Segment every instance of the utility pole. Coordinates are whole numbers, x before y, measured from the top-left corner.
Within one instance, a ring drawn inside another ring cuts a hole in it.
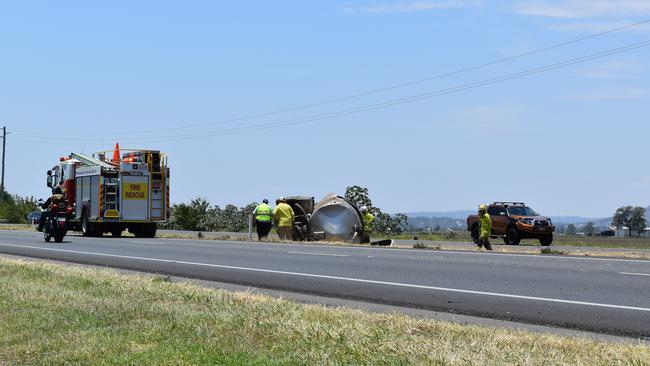
[[[0,193],[4,193],[5,186],[4,182],[5,170],[5,162],[6,142],[7,133],[6,131],[6,127],[7,126],[3,127],[3,134],[2,141],[3,139],[2,146],[2,167],[0,185]]]

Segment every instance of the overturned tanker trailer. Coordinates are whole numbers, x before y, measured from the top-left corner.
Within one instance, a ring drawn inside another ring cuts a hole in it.
[[[342,197],[334,194],[329,194],[316,205],[310,221],[312,235],[311,240],[317,240],[338,241],[356,243],[360,243],[364,241],[364,224],[362,216],[359,209]]]

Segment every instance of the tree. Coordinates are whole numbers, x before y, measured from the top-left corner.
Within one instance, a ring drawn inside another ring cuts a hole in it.
[[[586,235],[591,236],[592,236],[595,230],[594,223],[590,221],[590,222],[587,223],[583,229]]]
[[[576,228],[574,224],[568,224],[565,230],[565,234],[570,235],[575,235],[576,233]]]
[[[4,191],[0,191],[0,218],[4,219],[9,223],[26,223],[27,219],[26,216],[32,211],[36,209],[37,205],[33,197],[22,197],[18,195],[12,195],[3,190]]]
[[[370,198],[368,189],[360,186],[350,186],[346,188],[345,197],[346,200],[357,207],[366,206],[369,212],[375,216],[375,220],[373,223],[373,231],[383,234],[401,234],[408,224],[408,217],[403,214],[397,214],[393,216],[383,212],[378,208],[373,206]]]
[[[354,185],[356,186],[350,186],[346,188],[345,196],[344,196],[347,201],[351,203],[356,207],[359,208],[365,205],[371,213],[376,216],[382,211],[373,207],[372,201],[369,196],[369,192],[367,188]]]
[[[179,230],[202,231],[206,231],[205,222],[210,203],[204,198],[195,198],[188,204],[183,203],[172,205],[171,212],[171,218],[168,227]]]
[[[612,222],[612,226],[616,227],[618,229],[625,227],[630,228],[629,235],[631,236],[632,231],[630,227],[632,215],[634,210],[633,206],[624,206],[617,209],[613,216]]]
[[[208,210],[202,222],[202,226],[208,231],[242,232],[248,231],[249,220],[249,216],[253,211],[257,205],[257,203],[252,203],[248,205],[240,208],[234,205],[226,205],[223,209],[216,205]]]
[[[647,221],[645,216],[646,212],[644,207],[634,207],[632,210],[629,222],[630,236],[633,230],[635,232],[640,236],[645,230],[647,226]]]

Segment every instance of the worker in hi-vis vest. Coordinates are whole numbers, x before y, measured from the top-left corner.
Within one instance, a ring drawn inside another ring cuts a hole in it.
[[[268,203],[268,199],[264,199],[262,204],[260,204],[254,209],[253,213],[255,221],[255,224],[259,242],[267,238],[272,227],[272,210]]]
[[[367,243],[371,242],[370,241],[370,234],[372,230],[372,225],[375,219],[374,215],[371,214],[366,206],[363,206],[359,209],[362,215],[364,227],[364,237],[362,241],[362,242]]]
[[[277,231],[281,241],[291,241],[293,238],[292,234],[293,232],[293,227],[295,219],[294,212],[290,205],[289,206],[284,198],[281,198],[276,201],[276,206],[273,212],[273,219],[277,229]]]
[[[486,250],[492,250],[489,238],[491,234],[492,222],[489,213],[488,213],[485,205],[480,205],[478,214],[479,218],[479,228],[480,232],[478,246],[480,248],[484,246]]]

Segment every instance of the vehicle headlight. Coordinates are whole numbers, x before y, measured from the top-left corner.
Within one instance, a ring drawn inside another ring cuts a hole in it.
[[[520,222],[527,225],[534,225],[534,221],[533,219],[523,218],[524,219],[520,219]]]

